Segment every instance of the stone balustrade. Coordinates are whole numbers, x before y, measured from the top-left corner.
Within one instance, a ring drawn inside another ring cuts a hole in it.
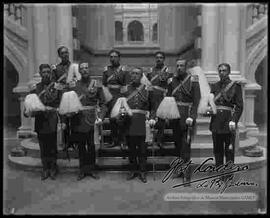
[[[17,23],[23,26],[26,26],[26,7],[22,4],[17,4],[13,3],[11,4],[4,4],[4,11],[5,17],[9,17],[10,19],[15,21]]]
[[[267,15],[268,6],[267,3],[252,3],[247,6],[247,28],[258,21],[263,17]]]

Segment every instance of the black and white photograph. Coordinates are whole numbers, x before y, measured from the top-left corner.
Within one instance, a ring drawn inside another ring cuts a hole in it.
[[[232,3],[163,3],[159,2],[117,3],[17,3],[8,2],[2,3],[3,21],[3,184],[3,215],[160,215],[267,214],[267,163],[268,47],[268,2]]]

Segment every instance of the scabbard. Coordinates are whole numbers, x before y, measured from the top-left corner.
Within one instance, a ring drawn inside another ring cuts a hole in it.
[[[188,127],[187,132],[187,136],[186,141],[189,146],[191,143],[191,137],[192,127]]]

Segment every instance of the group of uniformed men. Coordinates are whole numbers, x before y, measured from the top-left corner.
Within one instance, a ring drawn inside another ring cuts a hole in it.
[[[81,180],[88,175],[98,180],[95,168],[95,162],[94,125],[101,125],[105,117],[110,117],[111,139],[111,147],[127,144],[129,151],[130,172],[126,180],[138,177],[142,182],[147,183],[146,174],[147,143],[145,143],[146,129],[145,121],[148,120],[150,126],[157,129],[154,140],[162,150],[163,137],[166,121],[156,116],[157,109],[165,96],[174,97],[181,117],[170,121],[172,128],[176,151],[176,155],[186,162],[190,161],[191,145],[187,139],[188,129],[193,128],[197,117],[197,110],[200,99],[200,90],[198,77],[190,74],[187,70],[188,59],[176,59],[176,74],[171,73],[165,63],[165,53],[160,51],[155,53],[156,64],[146,75],[146,80],[150,81],[150,85],[143,83],[144,71],[138,66],[129,71],[120,65],[120,52],[112,49],[109,53],[111,65],[106,67],[103,73],[102,86],[97,83],[90,75],[88,63],[84,62],[79,63],[80,79],[67,82],[67,74],[72,64],[69,59],[69,50],[63,46],[57,50],[62,63],[52,66],[48,64],[41,64],[39,70],[42,81],[31,89],[31,93],[36,93],[48,110],[31,114],[35,117],[35,130],[38,136],[42,164],[43,168],[41,177],[42,181],[49,177],[55,180],[58,170],[56,162],[57,158],[57,123],[61,122],[61,126],[64,130],[64,144],[77,144],[79,153],[79,173],[77,179]],[[234,145],[230,148],[234,130],[241,115],[243,106],[241,86],[236,82],[232,82],[229,77],[230,71],[230,65],[225,63],[218,66],[220,80],[211,86],[211,92],[216,97],[217,113],[212,116],[210,126],[212,132],[216,165],[223,165],[224,147],[226,160],[234,161]],[[77,113],[66,116],[59,115],[54,109],[58,108],[63,94],[73,89],[79,97],[84,109]],[[119,116],[111,118],[110,114],[118,99],[124,97],[132,115],[126,116],[124,128],[119,125]],[[184,182],[191,180],[189,171],[182,176]],[[108,90],[112,97],[108,102],[103,87]]]

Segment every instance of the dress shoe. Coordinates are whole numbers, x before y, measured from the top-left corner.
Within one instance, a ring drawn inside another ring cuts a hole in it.
[[[175,172],[172,176],[173,179],[178,178],[183,178],[184,176],[183,172],[178,173],[180,174],[176,173]]]
[[[53,180],[55,180],[57,175],[57,169],[51,169],[50,172],[50,178]]]
[[[160,155],[162,156],[166,155],[164,153],[164,148],[162,144],[163,143],[158,142],[157,145],[158,146],[160,151]]]
[[[86,174],[82,172],[80,172],[77,178],[77,181],[79,181],[86,177]]]
[[[42,171],[41,178],[41,180],[43,180],[47,179],[50,175],[50,174],[49,170],[44,170],[46,171]]]
[[[127,175],[127,180],[131,180],[135,178],[137,175],[135,172],[130,172],[128,176]]]
[[[116,142],[114,142],[106,146],[108,148],[112,148],[117,146],[119,144]]]
[[[146,174],[145,173],[141,173],[139,178],[143,183],[147,183]]]
[[[183,180],[184,187],[188,187],[191,186],[190,182],[190,178],[189,178],[185,176],[184,175]]]
[[[89,173],[89,176],[97,180],[101,178],[99,176],[94,174],[95,173]]]

